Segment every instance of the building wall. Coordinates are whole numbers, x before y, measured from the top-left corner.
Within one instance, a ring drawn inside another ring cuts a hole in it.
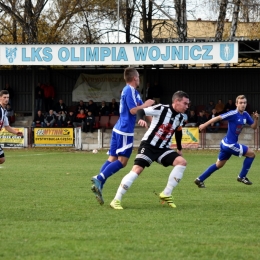
[[[218,99],[222,99],[225,104],[230,98],[235,100],[236,96],[242,94],[246,95],[248,102],[253,110],[260,110],[260,106],[259,102],[260,98],[260,70],[258,69],[165,69],[147,70],[146,76],[146,80],[153,84],[154,80],[158,80],[161,91],[161,103],[170,103],[173,93],[178,90],[186,91],[190,95],[190,99],[194,105],[206,105],[211,99],[216,103]],[[113,73],[123,73],[123,69],[111,70],[68,69],[58,70],[35,70],[35,75],[32,70],[2,70],[0,74],[0,89],[4,88],[5,84],[8,83],[13,87],[15,91],[14,108],[16,112],[32,113],[33,109],[33,101],[32,94],[33,90],[36,86],[37,82],[45,83],[50,82],[55,88],[56,94],[55,101],[62,98],[68,106],[75,105],[72,101],[72,90],[80,73],[94,74]],[[145,75],[144,70],[140,68],[139,73]]]
[[[223,103],[227,103],[228,99],[235,100],[237,96],[242,94],[246,95],[248,103],[252,109],[259,111],[260,105],[259,103],[260,99],[260,69],[202,69],[186,70],[176,69],[171,71],[163,70],[159,70],[158,78],[159,78],[160,85],[163,89],[162,100],[170,102],[172,94],[177,90],[182,90],[188,93],[194,105],[207,105],[211,99],[216,103],[218,99],[222,99]]]
[[[187,21],[187,36],[190,40],[196,38],[197,40],[202,39],[208,40],[211,38],[215,38],[216,31],[217,27],[217,21],[207,21],[199,19],[197,20]],[[158,39],[178,38],[177,32],[176,28],[171,20],[163,19],[153,19],[152,22],[153,26],[159,24],[153,29],[152,36],[153,38]],[[238,22],[236,34],[236,37],[242,37],[246,39],[258,39],[260,36],[260,22]],[[224,24],[223,41],[229,39],[232,22],[226,20]],[[139,32],[141,40],[144,38],[142,27],[142,19],[140,22],[140,30]]]

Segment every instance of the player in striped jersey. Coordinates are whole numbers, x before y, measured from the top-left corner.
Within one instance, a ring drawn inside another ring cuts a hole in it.
[[[159,195],[160,199],[168,204],[172,208],[176,207],[173,202],[172,193],[173,189],[177,186],[181,179],[186,168],[186,161],[182,156],[182,148],[181,144],[182,134],[181,128],[183,125],[185,120],[183,113],[187,110],[189,102],[189,97],[184,91],[177,91],[172,98],[172,104],[166,105],[159,104],[154,106],[142,109],[140,112],[147,116],[152,116],[152,120],[149,128],[145,134],[138,149],[138,153],[135,159],[133,168],[122,180],[115,197],[110,204],[111,207],[115,209],[124,209],[121,205],[122,197],[130,187],[135,180],[141,173],[145,167],[148,167],[155,161],[165,167],[170,166],[174,166],[170,173],[167,185],[163,191]],[[172,138],[175,133],[177,148],[177,152],[170,148]]]
[[[107,161],[102,166],[98,175],[93,177],[91,180],[93,184],[91,188],[98,202],[102,205],[104,204],[102,193],[103,187],[107,179],[122,168],[126,166],[132,152],[133,144],[135,121],[136,123],[136,114],[138,110],[148,107],[154,104],[154,100],[149,99],[143,103],[139,93],[136,89],[139,85],[139,73],[135,68],[129,67],[124,70],[124,78],[126,82],[126,85],[123,89],[121,95],[119,111],[120,115],[119,119],[115,125],[113,129],[110,144],[109,157]],[[141,126],[145,126],[142,121],[141,122]]]
[[[222,168],[232,155],[239,156],[239,157],[243,156],[245,157],[242,169],[240,173],[236,180],[247,185],[252,185],[252,182],[246,177],[255,157],[254,151],[245,145],[238,143],[238,137],[245,125],[247,124],[251,126],[251,128],[256,129],[258,121],[258,115],[257,111],[253,113],[253,118],[245,111],[247,103],[247,98],[243,95],[239,95],[236,99],[236,110],[232,110],[226,113],[220,115],[211,119],[205,123],[199,126],[199,128],[201,131],[211,124],[224,119],[228,121],[228,130],[226,136],[222,140],[220,144],[220,150],[217,162],[211,166],[194,181],[196,185],[200,188],[205,188],[204,182],[212,173],[221,168]]]
[[[8,119],[6,115],[6,107],[9,101],[9,93],[7,90],[4,90],[0,91],[0,130],[4,127],[7,131],[14,134],[18,136],[23,136],[23,133],[16,130],[10,126],[9,125]],[[0,145],[0,164],[3,164],[5,161],[4,151],[2,149]]]

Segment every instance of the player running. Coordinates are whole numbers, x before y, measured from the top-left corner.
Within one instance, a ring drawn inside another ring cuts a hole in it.
[[[211,119],[205,123],[200,125],[199,128],[201,131],[211,124],[221,120],[228,120],[228,130],[226,135],[221,141],[220,146],[220,150],[217,162],[209,167],[205,172],[195,179],[195,184],[200,188],[205,188],[204,181],[214,172],[224,166],[228,159],[233,155],[241,157],[241,155],[245,157],[242,169],[240,173],[236,180],[247,185],[252,185],[252,183],[247,177],[248,172],[252,164],[255,157],[254,151],[245,145],[238,143],[238,137],[245,125],[247,124],[251,126],[251,128],[256,129],[258,122],[258,115],[257,111],[253,113],[253,118],[245,111],[247,103],[247,98],[243,95],[239,95],[236,99],[236,110],[232,110],[226,113],[220,115]]]
[[[122,168],[126,166],[129,159],[131,155],[133,147],[134,129],[136,121],[136,114],[138,110],[151,106],[155,101],[150,99],[143,103],[143,102],[138,91],[136,89],[139,85],[139,73],[135,68],[129,67],[124,70],[124,78],[126,82],[126,86],[122,89],[119,111],[120,115],[119,119],[115,125],[113,129],[110,144],[109,156],[108,160],[104,163],[100,170],[100,173],[92,178],[92,185],[91,189],[95,195],[98,202],[102,205],[104,204],[102,193],[103,187],[107,179]],[[148,126],[142,122],[141,123],[137,122],[142,126]]]

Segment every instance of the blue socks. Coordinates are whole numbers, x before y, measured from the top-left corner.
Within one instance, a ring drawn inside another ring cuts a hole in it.
[[[217,168],[216,164],[214,164],[210,166],[203,174],[198,177],[200,181],[203,181],[208,178],[211,174],[217,170],[219,169]]]
[[[102,166],[100,170],[101,174],[103,171],[111,162],[107,160]]]
[[[239,175],[240,178],[246,177],[247,174],[252,164],[255,157],[252,158],[246,157],[244,160],[242,169]]]
[[[103,186],[107,179],[122,168],[123,168],[123,164],[118,160],[115,161],[107,164],[107,165],[103,170],[97,177],[98,180],[101,181],[101,188],[103,188]],[[104,166],[103,164],[102,169]]]
[[[246,157],[244,160],[242,169],[239,175],[240,179],[241,178],[247,177],[246,176],[254,160],[254,158],[252,158]],[[206,179],[214,172],[219,169],[216,166],[216,164],[214,164],[210,166],[203,174],[198,177],[200,181],[204,181]]]

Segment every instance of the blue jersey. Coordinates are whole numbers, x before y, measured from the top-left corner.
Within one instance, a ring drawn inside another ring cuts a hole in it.
[[[246,124],[251,125],[254,123],[254,122],[250,115],[245,111],[241,114],[240,114],[238,110],[232,110],[228,112],[220,115],[223,120],[227,120],[228,122],[228,130],[226,135],[223,139],[223,141],[227,144],[232,144],[237,143],[239,134],[240,134],[243,128]]]
[[[122,134],[127,133],[134,133],[134,129],[136,120],[136,115],[132,115],[130,112],[131,109],[137,106],[139,106],[143,104],[143,102],[138,91],[133,87],[129,85],[126,85],[123,89],[121,95],[119,111],[120,115],[119,119],[114,127],[115,130],[119,130],[117,132]]]

